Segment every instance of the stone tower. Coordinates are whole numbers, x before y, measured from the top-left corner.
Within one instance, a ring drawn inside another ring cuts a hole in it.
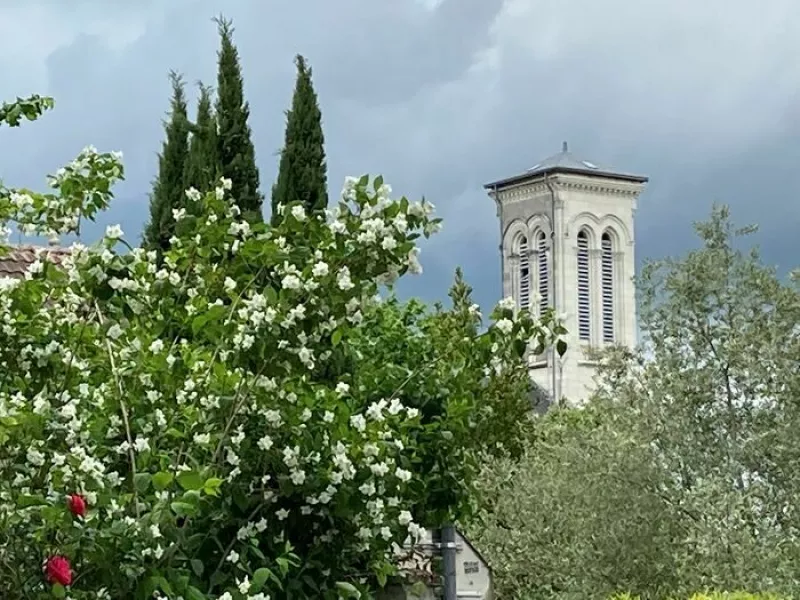
[[[561,152],[535,165],[521,174],[484,185],[496,204],[500,224],[503,295],[515,298],[519,309],[538,313],[550,306],[566,321],[568,350],[561,359],[552,351],[531,358],[531,378],[553,399],[579,405],[587,398],[593,386],[596,365],[588,357],[587,350],[611,344],[635,346],[637,342],[636,300],[635,295],[634,216],[638,197],[649,179],[602,168],[572,155],[565,141]]]

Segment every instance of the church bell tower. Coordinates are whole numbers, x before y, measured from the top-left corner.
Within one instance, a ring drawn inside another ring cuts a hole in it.
[[[501,236],[501,258],[503,296],[515,298],[519,310],[528,310],[537,315],[550,306],[566,322],[568,350],[561,358],[553,350],[531,359],[531,379],[553,400],[579,406],[593,390],[596,367],[588,352],[614,343],[632,347],[637,343],[636,299],[635,295],[634,216],[638,198],[649,178],[605,169],[573,155],[564,142],[561,152],[544,160],[518,175],[484,185],[496,204]]]

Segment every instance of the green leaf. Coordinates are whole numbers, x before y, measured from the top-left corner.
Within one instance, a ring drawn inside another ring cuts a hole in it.
[[[565,340],[561,339],[559,339],[556,344],[556,349],[559,356],[563,356],[567,349],[567,344]]]
[[[238,490],[233,493],[232,498],[234,502],[238,509],[244,512],[250,510],[250,497]]]
[[[196,335],[199,331],[203,329],[208,321],[208,318],[206,314],[198,314],[192,321],[191,327],[192,329],[192,333]]]
[[[229,576],[225,573],[221,571],[215,571],[210,579],[210,585],[212,588],[222,584],[227,580]]]
[[[180,575],[172,575],[171,579],[172,583],[175,587],[174,589],[180,594],[184,593],[188,585],[191,577],[187,574],[182,574]]]
[[[281,575],[285,577],[289,570],[290,565],[288,560],[283,557],[276,558],[276,562],[280,570]]]
[[[45,498],[40,495],[29,495],[20,495],[17,500],[17,505],[22,508],[33,506],[39,506],[47,504]]]
[[[269,569],[265,567],[257,569],[253,575],[251,586],[251,591],[257,593],[260,591],[268,580],[275,578],[274,573]]]
[[[204,479],[195,471],[185,471],[178,474],[177,479],[180,486],[185,490],[201,490],[204,486]]]
[[[62,507],[51,506],[43,505],[41,508],[41,513],[42,519],[46,522],[55,522],[59,521],[63,514],[63,510]]]
[[[136,490],[140,493],[146,493],[149,487],[152,480],[152,475],[149,473],[137,473],[134,477],[134,482]]]
[[[52,596],[56,598],[66,598],[66,589],[61,584],[55,583],[51,590]]]
[[[174,593],[168,581],[162,576],[158,575],[159,576],[153,576],[151,579],[154,585],[163,592],[173,597]]]
[[[190,562],[193,571],[198,577],[202,577],[204,571],[204,567],[203,562],[197,559],[192,559]]]
[[[336,585],[339,590],[341,596],[347,598],[361,598],[361,592],[354,586],[348,582],[336,582]]]
[[[333,346],[337,346],[341,341],[343,336],[343,334],[341,329],[336,329],[333,333],[331,339]]]
[[[163,490],[167,488],[172,482],[174,478],[173,474],[166,472],[162,471],[157,473],[153,476],[152,481],[153,485],[156,490]]]
[[[200,506],[201,500],[201,490],[188,490],[184,492],[181,498],[181,501],[191,504],[196,507]]]
[[[305,582],[307,586],[316,592],[319,592],[319,585],[314,579],[314,578],[308,575],[304,575],[303,577],[303,581]]]
[[[217,496],[219,492],[220,487],[223,482],[223,480],[219,478],[210,478],[205,481],[203,486],[203,490],[206,495]]]
[[[176,501],[171,503],[170,507],[175,514],[179,516],[193,516],[197,514],[198,510],[196,506],[185,502]]]
[[[187,587],[185,592],[186,600],[207,600],[207,596],[203,593],[197,588],[193,586]]]

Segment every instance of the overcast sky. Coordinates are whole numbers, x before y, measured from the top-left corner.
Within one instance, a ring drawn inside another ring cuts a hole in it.
[[[294,80],[293,56],[299,52],[310,60],[323,114],[332,195],[338,194],[344,175],[382,174],[398,193],[432,200],[445,220],[443,232],[423,248],[424,274],[402,288],[428,299],[444,299],[455,267],[462,264],[480,302],[489,304],[500,297],[498,230],[493,202],[483,193],[482,183],[518,173],[559,150],[563,139],[580,158],[652,178],[637,215],[637,258],[681,253],[694,243],[691,221],[706,217],[714,200],[731,204],[735,220],[762,226],[758,239],[766,260],[782,269],[797,265],[800,214],[800,4],[795,0],[771,0],[761,3],[738,0],[323,0],[0,0],[0,100],[35,93],[55,96],[57,109],[38,122],[16,130],[0,129],[0,174],[7,185],[43,186],[43,174],[54,171],[90,142],[102,150],[123,150],[128,175],[112,208],[88,238],[113,221],[137,239],[147,215],[147,195],[155,170],[169,98],[168,69],[180,70],[188,80],[215,83],[217,36],[211,17],[221,13],[234,20],[263,191],[272,187]]]

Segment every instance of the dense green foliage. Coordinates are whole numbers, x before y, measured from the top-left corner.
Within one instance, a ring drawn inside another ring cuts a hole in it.
[[[604,355],[599,390],[584,409],[558,409],[535,422],[535,441],[521,460],[505,458],[488,465],[481,480],[483,509],[468,530],[493,565],[501,598],[603,598],[624,589],[644,599],[686,597],[701,589],[735,589],[800,596],[796,570],[800,560],[800,516],[796,500],[800,491],[800,403],[800,288],[762,264],[756,251],[741,251],[748,228],[735,230],[724,207],[715,207],[710,221],[696,225],[702,246],[684,257],[648,264],[640,276],[641,324],[646,337],[645,348],[632,352],[617,350]]]
[[[523,347],[503,346],[497,331],[479,333],[480,317],[477,305],[472,302],[469,288],[458,271],[451,293],[452,307],[430,312],[423,303],[416,301],[402,303],[395,299],[385,300],[349,341],[352,353],[369,357],[368,380],[361,382],[361,374],[356,360],[341,366],[341,373],[352,373],[359,386],[377,390],[378,395],[389,397],[400,384],[405,403],[420,411],[420,420],[430,426],[416,441],[426,450],[417,457],[416,472],[426,473],[428,490],[425,501],[417,506],[415,517],[424,523],[439,525],[455,518],[466,518],[473,508],[472,486],[482,460],[488,455],[512,453],[518,455],[527,442],[530,407],[528,395],[529,385],[526,363],[509,359],[522,351]],[[492,368],[502,368],[502,376],[491,376]],[[557,325],[555,332],[564,333],[564,329]]]
[[[10,127],[19,127],[24,119],[31,121],[35,120],[42,115],[45,110],[50,110],[53,106],[53,102],[51,98],[34,95],[27,98],[22,98],[18,97],[15,102],[3,102],[0,106],[0,123],[4,123]]]
[[[188,120],[184,81],[175,73],[170,74],[173,90],[170,119],[165,125],[166,138],[159,156],[159,171],[153,185],[150,202],[150,217],[144,231],[144,246],[162,253],[168,249],[175,230],[175,211],[186,210],[185,189],[193,188],[203,193],[212,189],[220,175],[232,181],[234,196],[240,199],[239,204],[247,220],[253,223],[262,221],[262,197],[259,191],[259,176],[255,161],[255,152],[248,123],[249,107],[244,99],[242,75],[237,50],[233,42],[233,28],[230,21],[221,18],[217,20],[221,46],[218,52],[217,96],[215,110],[210,87],[200,84],[195,123]]]
[[[326,161],[321,116],[317,95],[313,87],[311,68],[300,54],[296,58],[297,73],[296,82],[291,108],[287,113],[287,120],[284,145],[281,155],[278,176],[272,192],[272,219],[275,224],[282,217],[280,207],[299,200],[309,213],[324,210],[328,203]]]
[[[263,221],[262,203],[263,198],[259,188],[259,174],[255,159],[255,151],[248,122],[249,114],[249,105],[244,98],[243,81],[237,48],[233,42],[233,28],[231,22],[221,18],[217,20],[220,38],[220,48],[218,52],[217,95],[216,109],[217,135],[216,145],[219,174],[232,182],[232,195],[237,201],[246,219],[252,223]]]
[[[783,597],[768,593],[762,594],[756,594],[744,592],[723,593],[719,592],[712,592],[708,593],[697,593],[690,596],[688,600],[783,600]],[[613,597],[609,600],[640,600],[639,596],[633,596],[629,594],[621,594]],[[677,600],[676,598],[670,600]]]
[[[216,121],[213,111],[210,87],[200,84],[200,94],[197,106],[197,113],[195,121],[191,126],[191,136],[189,150],[184,175],[184,189],[194,188],[203,193],[212,189],[217,178],[216,129]]]
[[[144,230],[144,246],[162,253],[170,247],[170,238],[174,235],[175,225],[173,210],[178,209],[184,204],[184,173],[189,150],[189,125],[183,79],[173,71],[170,75],[172,86],[171,109],[169,119],[165,124],[166,135],[159,158],[158,171],[150,197],[150,216]]]

